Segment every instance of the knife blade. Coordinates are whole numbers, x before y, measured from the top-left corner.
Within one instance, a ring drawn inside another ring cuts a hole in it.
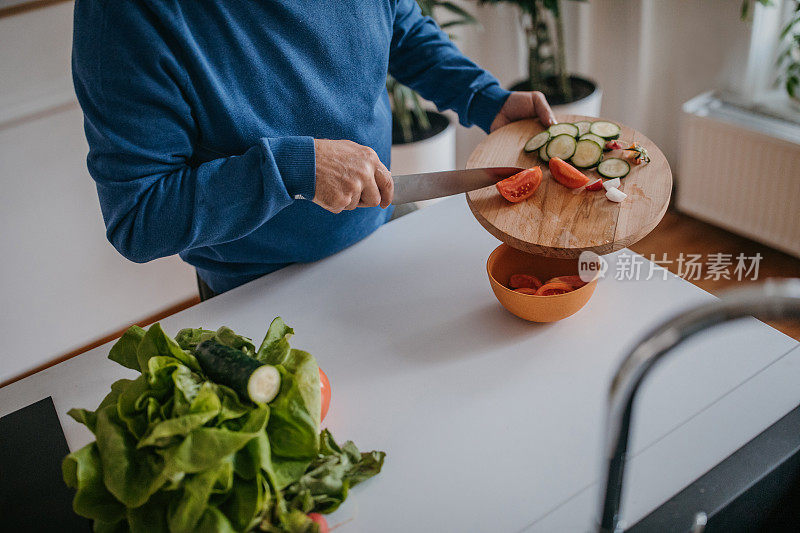
[[[444,197],[467,192],[496,184],[499,181],[520,172],[525,169],[515,167],[489,167],[483,168],[434,172],[393,176],[394,186],[394,194],[393,205]]]

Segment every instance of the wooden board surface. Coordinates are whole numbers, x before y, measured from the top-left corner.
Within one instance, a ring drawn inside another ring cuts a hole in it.
[[[622,180],[621,190],[629,197],[619,204],[609,201],[602,190],[596,192],[567,188],[554,180],[547,165],[534,154],[527,154],[522,149],[526,141],[544,129],[538,120],[528,119],[510,124],[495,131],[481,142],[468,159],[467,168],[498,166],[515,166],[529,168],[539,164],[543,171],[543,181],[533,197],[516,205],[506,201],[493,186],[467,193],[467,202],[475,217],[492,235],[513,247],[530,253],[555,257],[576,257],[585,249],[604,255],[630,246],[652,231],[664,215],[668,206],[672,188],[672,174],[665,156],[652,141],[642,134],[621,124],[622,130],[620,138],[625,141],[636,141],[648,150],[651,160],[649,164],[632,167],[630,174]],[[608,120],[574,115],[557,116],[559,122]],[[586,170],[586,175],[592,179],[601,177],[594,170]]]

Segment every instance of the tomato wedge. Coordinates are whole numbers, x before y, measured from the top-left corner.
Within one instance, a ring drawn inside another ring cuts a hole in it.
[[[559,158],[554,157],[549,160],[549,167],[554,179],[566,187],[576,189],[584,186],[589,182],[589,178],[587,177],[576,168]]]
[[[569,284],[562,282],[548,282],[541,287],[536,291],[536,295],[541,296],[548,296],[561,294],[569,292],[573,290],[573,286]]]
[[[518,203],[528,198],[535,193],[542,180],[542,172],[541,168],[537,166],[520,172],[497,183],[496,186],[501,195],[507,200],[513,203]]]
[[[537,289],[528,287],[524,287],[520,288],[514,289],[514,291],[522,294],[531,295],[536,295],[537,293]]]
[[[515,274],[510,277],[509,284],[510,288],[514,289],[525,288],[530,288],[537,289],[541,287],[542,283],[536,276],[524,274]]]
[[[572,286],[573,290],[582,287],[587,284],[577,275],[573,275],[569,276],[558,276],[551,279],[547,281],[547,284],[556,282],[560,282]]]

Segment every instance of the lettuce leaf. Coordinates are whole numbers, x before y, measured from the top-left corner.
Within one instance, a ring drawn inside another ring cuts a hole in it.
[[[288,354],[290,349],[289,340],[294,333],[294,330],[286,325],[280,317],[276,317],[271,323],[265,336],[256,354],[256,358],[262,362],[274,365],[282,364]]]

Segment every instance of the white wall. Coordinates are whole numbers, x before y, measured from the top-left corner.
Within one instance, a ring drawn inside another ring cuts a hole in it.
[[[197,294],[192,269],[174,257],[139,266],[126,260],[107,242],[94,184],[86,170],[85,158],[88,150],[82,127],[82,115],[73,94],[69,70],[73,5],[69,2],[11,17],[0,18],[0,194],[0,292],[3,304],[0,310],[0,334],[5,342],[0,357],[0,382]]]
[[[636,128],[652,138],[663,150],[674,167],[678,162],[678,120],[681,104],[699,93],[713,89],[737,87],[744,72],[742,64],[747,58],[750,40],[750,25],[740,20],[739,2],[734,0],[594,0],[584,3],[563,0],[567,30],[567,63],[570,70],[598,81],[604,90],[602,115]],[[516,9],[509,5],[483,6],[462,0],[459,4],[476,14],[484,29],[458,29],[458,43],[464,52],[495,74],[506,87],[523,77],[525,72],[525,52]],[[457,163],[461,166],[482,136],[481,132],[459,129]]]

